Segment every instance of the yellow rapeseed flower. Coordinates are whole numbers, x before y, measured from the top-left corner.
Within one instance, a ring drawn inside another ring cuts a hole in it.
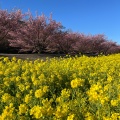
[[[39,119],[43,116],[42,111],[43,111],[42,107],[41,107],[37,105],[38,106],[34,106],[31,110],[30,108],[30,115],[33,115],[34,118]]]
[[[9,62],[9,58],[7,57],[5,57],[3,61],[5,62]]]
[[[28,104],[31,100],[32,96],[29,94],[28,93],[25,97],[25,102]]]
[[[71,81],[71,86],[72,88],[76,88],[80,86],[83,86],[84,82],[84,80],[79,78],[77,78]]]
[[[19,90],[22,92],[25,90],[25,86],[22,84],[17,85],[19,86]]]
[[[68,120],[74,120],[74,116],[76,115],[72,114],[68,116],[67,119]]]
[[[117,106],[118,104],[118,100],[111,100],[111,105],[113,106]]]
[[[9,94],[8,93],[4,93],[2,96],[2,102],[8,102],[12,101],[12,96]]]
[[[49,91],[49,86],[43,86],[42,91],[43,89],[44,94],[45,93]]]
[[[15,114],[13,113],[15,109],[13,106],[12,102],[9,106],[5,106],[5,108],[3,110],[2,114],[0,116],[0,120],[15,120]]]
[[[28,108],[26,104],[20,104],[19,109],[19,113],[20,115],[27,112]]]
[[[70,94],[70,90],[65,88],[65,90],[64,88],[61,92],[61,96],[65,98],[69,98]]]
[[[71,87],[73,88],[77,88],[78,87],[78,83],[77,79],[73,80],[71,82]]]
[[[42,89],[39,89],[35,91],[35,97],[37,98],[41,98],[43,96],[43,92]]]

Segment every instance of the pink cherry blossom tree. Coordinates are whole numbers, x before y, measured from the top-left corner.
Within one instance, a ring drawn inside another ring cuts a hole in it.
[[[55,34],[61,29],[62,29],[62,27],[61,23],[58,22],[58,24],[54,19],[53,21],[51,15],[48,19],[43,13],[41,16],[36,16],[38,17],[34,18],[33,17],[29,12],[29,18],[26,22],[25,20],[26,25],[24,25],[20,28],[22,29],[18,29],[18,37],[19,35],[18,39],[17,39],[13,41],[12,40],[10,45],[13,46],[19,47],[21,48],[20,53],[21,51],[25,51],[40,52],[38,53],[45,52],[47,50],[48,46],[51,42]]]
[[[73,47],[74,47],[76,42],[78,38],[78,35],[75,33],[74,33],[67,31],[60,31],[56,34],[55,35],[53,42],[49,45],[51,45],[50,48],[52,51],[59,53],[69,54],[74,53],[74,51]]]
[[[49,16],[51,17],[47,17],[43,14],[40,16],[38,15],[34,18],[30,12],[23,14],[22,14],[21,10],[18,10],[9,12],[6,10],[0,10],[0,53],[1,51],[11,47],[20,49],[19,52],[24,52],[28,51],[40,53],[57,53],[72,54],[72,53],[76,54],[80,53],[84,54],[89,53],[95,53],[99,54],[101,53],[106,54],[119,53],[120,51],[120,46],[115,43],[116,42],[108,41],[105,35],[104,34],[90,35],[86,35],[82,33],[77,33],[63,30],[63,28],[64,28],[60,22],[56,22],[56,21],[52,19],[52,15]]]
[[[111,54],[117,52],[118,54],[120,46],[119,46],[114,42],[110,41],[106,41],[102,43],[101,44],[101,52],[106,55],[109,54]]]
[[[0,10],[0,46],[1,50],[3,50],[9,47],[9,40],[14,40],[16,37],[16,30],[20,28],[20,23],[22,20],[24,15],[22,14],[20,10],[9,12],[6,10]]]

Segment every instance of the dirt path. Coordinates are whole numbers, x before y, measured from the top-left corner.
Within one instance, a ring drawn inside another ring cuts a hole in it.
[[[45,60],[47,56],[49,58],[57,57],[64,56],[66,55],[54,54],[6,54],[0,53],[0,57],[9,57],[10,59],[15,56],[16,58],[25,60],[26,59],[28,58],[30,60],[42,59]]]

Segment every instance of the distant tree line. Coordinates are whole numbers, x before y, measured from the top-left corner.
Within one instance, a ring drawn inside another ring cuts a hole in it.
[[[60,22],[56,22],[56,21],[52,19],[52,15],[49,16],[51,17],[46,17],[43,13],[41,16],[37,15],[36,17],[33,17],[31,13],[29,12],[23,14],[20,10],[13,11],[9,12],[6,10],[0,10],[0,53],[54,53],[75,54],[80,54],[78,53],[84,54],[88,53],[98,54],[102,54],[100,53],[107,55],[107,54],[120,53],[120,45],[118,45],[114,42],[107,40],[106,36],[104,34],[90,35],[86,35],[82,33],[79,33],[71,32],[68,30],[64,30],[64,28]]]

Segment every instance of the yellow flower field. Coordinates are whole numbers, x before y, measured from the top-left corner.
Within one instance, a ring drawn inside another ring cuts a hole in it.
[[[14,56],[11,61],[6,56],[5,58],[1,57],[0,60],[0,120],[119,120],[120,118],[120,54],[113,54],[115,55],[92,57],[88,57],[84,56],[80,57],[57,58],[47,59],[44,61],[40,59],[33,61],[17,59]]]

